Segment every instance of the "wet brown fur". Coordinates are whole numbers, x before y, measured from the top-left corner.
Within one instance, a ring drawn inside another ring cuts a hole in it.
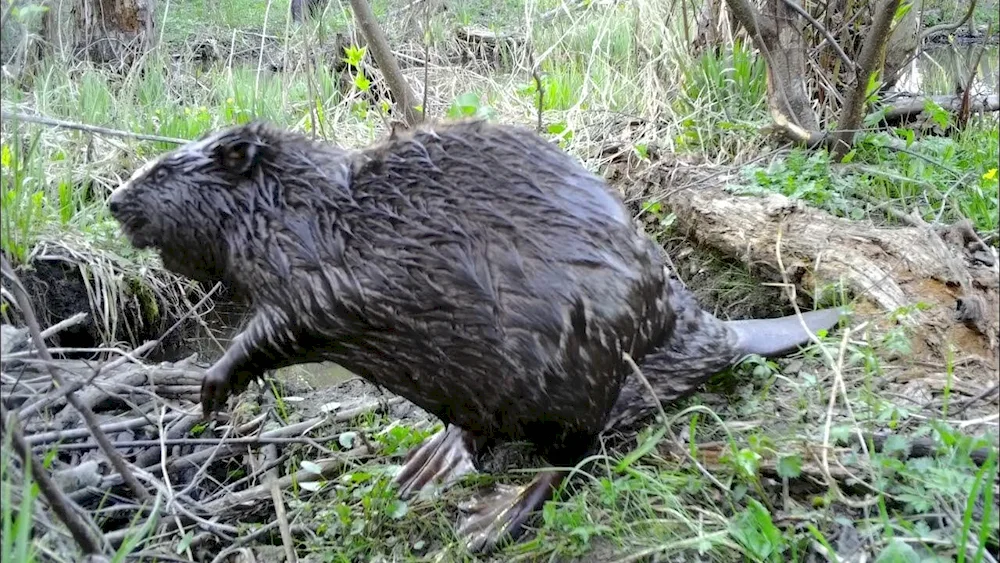
[[[405,496],[433,482],[467,474],[479,448],[500,440],[532,441],[554,465],[574,465],[592,450],[599,434],[609,428],[633,430],[662,404],[681,398],[746,354],[781,355],[808,340],[797,317],[724,323],[699,307],[691,293],[670,276],[653,241],[638,233],[617,192],[558,148],[525,128],[470,121],[394,130],[382,143],[350,152],[260,123],[226,129],[167,154],[145,166],[111,196],[109,206],[134,246],[158,248],[166,268],[202,281],[221,281],[253,304],[254,318],[204,378],[201,398],[206,415],[269,368],[328,359],[408,399],[446,422],[446,429],[414,450],[397,479]],[[504,532],[517,537],[528,514],[547,498],[567,473],[551,470],[538,476],[510,505],[499,501],[464,525],[472,549],[493,547]],[[810,331],[834,325],[838,310],[808,312],[802,319]],[[652,397],[623,358],[627,351],[655,390]]]
[[[477,121],[435,125],[399,132],[378,145],[351,153],[260,123],[224,130],[169,154],[142,171],[111,198],[114,213],[135,245],[157,247],[167,267],[199,280],[221,280],[249,298],[256,311],[251,323],[207,374],[203,399],[207,412],[266,369],[322,359],[334,361],[479,437],[533,441],[555,463],[575,463],[590,447],[607,422],[630,369],[621,356],[626,351],[639,361],[672,331],[671,287],[655,244],[637,233],[617,193],[563,151],[526,129]]]

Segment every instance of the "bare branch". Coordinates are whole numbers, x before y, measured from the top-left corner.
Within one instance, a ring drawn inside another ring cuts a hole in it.
[[[977,4],[977,0],[971,0],[967,11],[963,17],[956,22],[944,24],[940,24],[932,27],[926,30],[919,36],[917,44],[920,45],[926,40],[942,34],[947,33],[959,28],[967,22],[972,16]]]
[[[150,501],[151,497],[148,492],[128,469],[125,461],[108,439],[106,434],[102,431],[91,409],[79,400],[75,393],[68,393],[66,399],[80,414],[95,440],[101,447],[102,451],[116,470],[121,474],[126,484],[133,492],[138,500],[145,502]],[[19,278],[5,257],[2,257],[2,264],[3,273],[10,280],[13,291],[39,354],[48,364],[50,374],[54,382],[60,387],[65,387],[67,382],[58,371],[52,367],[53,360],[40,335],[41,331],[28,295]]]
[[[189,140],[154,135],[150,135],[119,130],[39,116],[8,111],[4,110],[0,114],[0,118],[5,120],[12,119],[55,127],[83,131],[102,135],[158,142],[163,142],[181,145],[189,142]]]
[[[544,86],[539,75],[537,66],[534,59],[534,54],[533,46],[529,44],[528,55],[532,76],[535,82],[537,91],[537,126],[536,128],[538,133],[542,133],[543,121],[544,97]]]
[[[76,542],[85,554],[100,554],[104,551],[94,533],[98,528],[95,523],[84,518],[84,512],[69,498],[56,485],[41,462],[33,455],[20,430],[16,412],[9,412],[5,407],[5,402],[0,400],[0,424],[3,428],[3,434],[10,433],[14,449],[25,465],[30,466],[31,476],[37,483],[50,508],[65,525]]]
[[[851,70],[856,70],[857,66],[855,62],[849,58],[832,34],[818,21],[809,14],[805,9],[800,6],[793,0],[783,0],[786,5],[805,19],[823,35],[837,54]]]
[[[759,15],[757,11],[748,0],[726,0],[734,16],[747,31],[764,55],[767,58],[766,50],[762,44],[758,23]]]

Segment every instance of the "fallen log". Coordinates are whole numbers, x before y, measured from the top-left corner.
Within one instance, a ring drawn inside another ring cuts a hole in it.
[[[924,113],[928,102],[932,102],[949,112],[958,112],[961,108],[963,96],[959,95],[930,96],[907,94],[901,94],[885,100],[884,110],[884,121],[892,123],[911,120],[920,116]],[[992,95],[970,96],[969,113],[1000,112],[1000,95]]]
[[[661,161],[635,169],[613,163],[608,172],[611,178],[630,177],[623,189],[627,200],[656,201],[676,215],[677,230],[689,241],[744,263],[759,280],[798,287],[801,307],[811,305],[800,298],[803,291],[814,294],[839,286],[849,294],[859,319],[870,320],[878,329],[902,322],[911,329],[912,361],[943,367],[958,357],[970,356],[980,359],[954,380],[984,390],[999,378],[997,358],[1000,329],[1000,260],[995,249],[986,247],[975,235],[970,242],[966,223],[940,229],[926,224],[917,216],[907,216],[909,226],[885,227],[839,218],[777,193],[760,197],[738,196],[723,188],[727,179],[736,177],[729,170]],[[907,316],[894,313],[912,309]]]

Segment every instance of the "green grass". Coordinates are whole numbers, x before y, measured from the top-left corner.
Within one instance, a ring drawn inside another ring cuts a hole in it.
[[[802,561],[817,546],[831,546],[845,527],[853,527],[877,561],[910,561],[919,550],[976,561],[976,551],[997,540],[993,503],[995,456],[981,469],[972,463],[969,452],[983,444],[996,444],[995,435],[971,436],[949,421],[946,410],[930,416],[884,392],[880,384],[893,365],[887,356],[908,353],[910,335],[900,328],[849,345],[843,374],[849,391],[833,411],[826,410],[834,376],[815,348],[788,362],[754,358],[714,379],[703,394],[670,408],[670,427],[707,466],[714,483],[694,464],[667,454],[668,434],[661,423],[650,427],[621,449],[603,451],[583,467],[574,492],[544,506],[536,536],[503,551],[504,560],[584,559],[610,561],[641,555],[717,561]],[[693,58],[681,44],[677,26],[656,6],[621,3],[611,6],[597,5],[530,30],[542,87],[545,131],[596,170],[597,148],[608,142],[629,142],[642,159],[654,141],[664,151],[742,167],[741,190],[779,192],[844,217],[894,222],[890,209],[907,212],[916,208],[927,221],[969,218],[985,236],[998,231],[998,128],[990,116],[949,137],[935,137],[907,129],[866,134],[847,163],[834,164],[823,151],[790,150],[769,158],[759,129],[768,123],[765,68],[744,44]],[[221,126],[262,118],[320,135],[348,146],[365,146],[384,132],[382,105],[364,94],[365,79],[350,75],[346,90],[332,68],[335,57],[320,48],[312,71],[303,62],[305,44],[322,45],[349,19],[345,3],[331,3],[319,25],[288,26],[288,0],[271,2],[264,28],[266,1],[202,0],[156,4],[166,47],[123,76],[84,64],[46,61],[26,90],[4,81],[3,106],[140,133],[192,139]],[[86,258],[115,294],[136,283],[150,284],[160,294],[170,293],[161,282],[127,276],[128,267],[156,273],[150,253],[137,253],[122,240],[104,207],[104,197],[147,158],[174,147],[168,143],[102,137],[5,120],[0,145],[3,208],[0,247],[18,262],[26,261],[39,244],[81,239],[114,259]],[[398,502],[388,485],[391,470],[383,456],[400,456],[430,431],[374,416],[351,422],[331,449],[349,449],[357,435],[368,436],[380,449],[374,461],[348,468],[340,479],[299,488],[289,510],[321,527],[305,545],[327,561],[355,561],[381,554],[404,561],[436,555],[446,560],[469,559],[454,535],[455,505],[472,491],[460,486],[439,501]],[[523,68],[486,73],[448,67],[442,54],[433,67],[428,103],[436,117],[478,116],[534,124],[537,83]],[[849,438],[857,429],[905,429],[911,434],[932,436],[942,444],[936,457],[900,460],[896,441],[874,456],[848,455],[841,461],[858,476],[849,491],[833,489],[803,445],[822,445],[829,416],[832,442]],[[478,25],[502,31],[523,31],[523,2],[474,0],[430,17],[434,54],[448,53],[456,25]],[[34,489],[20,484],[3,465],[3,559],[30,548],[21,535],[28,524],[9,507],[34,501]],[[285,73],[257,67],[257,56],[229,57],[231,44],[245,49],[259,44],[261,31],[276,38],[265,59],[292,61]],[[199,41],[215,41],[222,59],[206,66],[169,61]],[[750,293],[757,281],[735,272],[715,289],[722,293]],[[668,238],[673,216],[652,206],[654,236]],[[693,444],[719,444],[711,464]],[[553,0],[531,5],[533,18],[559,4]],[[386,0],[372,3],[380,16],[400,5]],[[944,511],[949,524],[931,528],[929,515]],[[632,117],[644,124],[631,133],[623,124]],[[525,475],[510,473],[497,479],[524,482]],[[310,459],[301,456],[290,465],[308,468]],[[150,305],[133,295],[129,306]],[[843,500],[860,502],[873,495],[862,509]]]
[[[742,169],[749,185],[739,188],[740,192],[772,191],[805,201],[839,216],[855,219],[866,218],[866,209],[890,202],[897,209],[918,209],[925,221],[952,223],[963,218],[970,218],[978,232],[995,233],[1000,225],[1000,207],[997,169],[1000,158],[1000,142],[996,122],[976,122],[950,138],[930,137],[914,142],[912,130],[897,130],[895,134],[875,133],[862,140],[845,165],[833,164],[825,151],[792,150],[786,157],[775,159],[765,166],[751,165]],[[892,137],[912,140],[912,144],[904,150],[885,147],[893,141]],[[879,212],[876,218],[896,222],[892,217]]]

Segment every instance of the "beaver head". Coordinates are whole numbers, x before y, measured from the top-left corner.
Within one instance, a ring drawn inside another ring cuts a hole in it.
[[[218,131],[186,144],[145,164],[110,195],[107,203],[112,216],[120,223],[123,233],[136,248],[157,248],[166,269],[203,282],[221,281],[232,286],[240,286],[231,269],[235,258],[253,258],[254,250],[268,246],[261,241],[273,235],[275,223],[284,223],[288,209],[317,203],[317,186],[347,188],[348,166],[346,152],[326,146],[318,151],[314,142],[303,136],[291,134],[263,122],[254,122]],[[324,189],[319,199],[336,198],[335,190]]]

